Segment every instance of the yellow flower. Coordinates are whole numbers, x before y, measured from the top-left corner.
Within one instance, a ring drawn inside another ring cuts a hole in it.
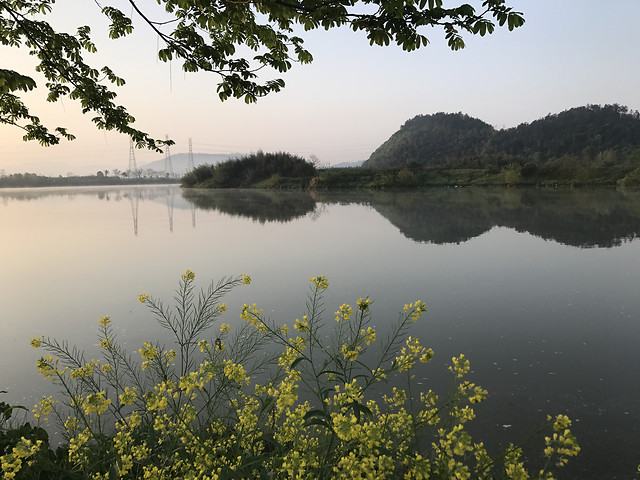
[[[170,351],[164,351],[163,354],[166,362],[169,363],[173,362],[175,359],[177,354],[176,353],[173,349],[168,350]]]
[[[453,365],[449,367],[449,370],[454,373],[455,373],[456,377],[461,378],[470,371],[470,362],[465,357],[463,353],[458,357],[452,357],[452,361]]]
[[[358,346],[357,346],[352,349],[350,349],[348,345],[344,344],[343,344],[341,348],[341,352],[346,360],[350,360],[348,361],[354,362],[357,358],[362,347]]]
[[[426,304],[420,300],[417,300],[416,302],[404,305],[404,311],[409,313],[409,318],[414,322],[423,315],[427,308]]]
[[[169,393],[168,391],[166,381],[165,383],[161,383],[155,386],[153,392],[149,392],[143,396],[147,403],[147,409],[149,412],[156,411],[161,411],[167,408],[168,404],[167,396],[165,396],[165,392]]]
[[[227,308],[226,303],[218,303],[218,308],[219,312],[223,313],[223,312],[227,311]]]
[[[104,327],[108,326],[110,322],[110,317],[108,316],[101,316],[99,320],[99,324]]]
[[[353,311],[352,307],[347,304],[344,304],[339,307],[339,310],[335,312],[336,318],[335,317],[336,322],[340,322],[342,320],[349,320],[353,312]]]
[[[35,405],[32,411],[36,419],[39,420],[41,419],[46,422],[48,420],[47,416],[51,413],[54,404],[58,402],[54,401],[52,396],[48,397],[43,397],[39,404]]]
[[[157,347],[154,346],[146,342],[143,343],[143,348],[139,349],[139,352],[144,360],[151,360],[157,357],[158,352],[157,351]]]
[[[86,415],[96,412],[99,416],[106,412],[108,408],[111,403],[111,399],[105,398],[105,391],[101,391],[96,393],[88,395],[82,405]]]
[[[54,359],[47,353],[46,357],[42,357],[37,361],[37,365],[38,369],[40,375],[42,375],[46,378],[51,378],[53,382],[55,379],[54,374],[57,372],[53,365],[58,363],[58,359]]]
[[[140,303],[144,303],[150,299],[150,295],[146,294],[147,293],[142,293],[141,295],[140,293],[138,300]]]
[[[328,288],[329,284],[328,279],[323,275],[321,275],[317,277],[312,277],[310,278],[310,282],[314,283],[315,287],[320,289],[325,290]]]
[[[125,387],[125,391],[121,394],[120,393],[119,397],[121,404],[125,405],[129,405],[134,403],[137,398],[136,389],[136,387],[131,388],[127,387]]]
[[[323,275],[321,275],[317,277],[312,277],[308,280],[311,282],[318,288],[325,290],[330,287],[329,286],[329,280]]]
[[[233,363],[229,360],[225,360],[224,365],[224,372],[225,376],[231,380],[235,381],[239,383],[246,381],[248,382],[249,378],[246,376],[246,372],[242,365]]]
[[[211,347],[209,343],[205,340],[204,339],[197,343],[200,348],[200,350],[203,354],[205,352],[209,352]]]
[[[43,336],[39,336],[41,337],[36,337],[31,339],[30,341],[30,345],[34,348],[39,348],[41,345],[41,340],[45,337]]]
[[[3,474],[4,479],[9,480],[14,479],[21,469],[22,467],[23,461],[34,455],[40,448],[43,442],[39,440],[33,445],[31,440],[21,437],[21,439],[12,450],[12,452],[0,457],[0,470]],[[28,465],[32,464],[29,460]]]
[[[64,424],[65,429],[69,432],[78,428],[78,422],[77,418],[73,417],[68,417]]]
[[[223,323],[220,327],[219,331],[222,333],[229,333],[230,329],[231,328],[229,324]]]
[[[188,269],[187,269],[183,275],[180,277],[184,280],[190,281],[194,280],[196,274]]]
[[[251,306],[244,304],[241,311],[241,319],[246,320],[250,324],[258,329],[263,334],[267,329],[260,317],[263,313],[263,309],[258,309],[255,303]]]
[[[366,331],[363,328],[361,331],[361,335],[364,336],[366,344],[368,345],[371,343],[375,342],[376,338],[376,334],[374,329],[372,327],[368,327]]]
[[[370,307],[371,299],[368,298],[364,299],[362,297],[357,300],[357,307],[360,311],[364,312],[368,312]]]
[[[241,274],[242,285],[249,285],[251,282],[251,278],[249,275]]]
[[[299,331],[302,332],[308,331],[308,323],[306,315],[303,318],[303,322],[298,319],[295,320],[294,328]]]
[[[70,375],[72,379],[83,378],[90,378],[98,367],[99,360],[92,359],[91,362],[87,363],[82,367],[72,370]]]

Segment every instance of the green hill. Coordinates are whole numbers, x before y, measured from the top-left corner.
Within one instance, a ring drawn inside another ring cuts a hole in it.
[[[568,155],[580,155],[592,157],[609,150],[621,151],[626,148],[640,148],[640,114],[636,111],[631,111],[626,107],[614,104],[605,106],[591,105],[575,108],[556,114],[550,114],[529,124],[522,124],[514,128],[498,131],[493,135],[489,143],[489,152],[501,153],[528,158],[535,155],[541,160]]]
[[[432,115],[422,115],[409,120],[371,155],[364,167],[380,168],[409,166],[443,166],[459,168],[472,168],[503,167],[509,164],[525,165],[530,163],[530,168],[551,165],[559,168],[566,164],[609,166],[619,165],[640,156],[640,114],[625,107],[616,104],[604,106],[592,105],[575,108],[508,129],[496,130],[484,122],[461,113],[453,114],[439,113]]]
[[[494,133],[493,127],[482,121],[461,113],[452,114],[442,113],[431,115],[420,115],[409,120],[395,133],[373,153],[363,166],[377,168],[394,167],[408,165],[437,165],[444,164],[448,159],[472,156],[480,153],[482,148]]]

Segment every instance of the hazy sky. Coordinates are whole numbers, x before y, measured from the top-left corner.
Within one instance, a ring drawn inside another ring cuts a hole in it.
[[[136,125],[158,139],[167,134],[176,141],[170,153],[188,152],[188,139],[192,137],[194,153],[247,153],[255,151],[287,151],[309,157],[314,153],[324,164],[364,160],[408,119],[416,115],[443,112],[463,112],[486,121],[497,128],[511,127],[580,105],[618,103],[640,110],[640,0],[611,0],[604,5],[600,0],[512,0],[508,3],[525,14],[526,24],[512,33],[505,29],[483,38],[466,36],[467,48],[454,53],[448,49],[439,30],[430,32],[431,45],[409,54],[398,47],[370,47],[363,34],[344,29],[303,33],[305,44],[315,57],[311,65],[297,65],[283,77],[287,85],[283,91],[259,100],[257,104],[247,105],[241,100],[218,101],[215,75],[203,73],[184,75],[178,63],[165,64],[156,60],[157,39],[139,21],[136,35],[115,41],[104,39],[105,24],[94,2],[57,2],[56,8],[66,9],[59,22],[70,31],[79,24],[91,24],[99,52],[88,61],[96,67],[108,65],[128,83],[118,90],[118,99],[137,120]],[[49,148],[21,141],[22,131],[14,127],[0,126],[0,170],[10,173],[26,171],[51,175],[92,174],[99,170],[128,168],[129,142],[126,136],[94,130],[90,115],[82,115],[78,104],[69,100],[47,105],[42,91],[25,96],[32,111],[51,127],[67,126],[79,139]],[[0,48],[0,67],[29,73],[30,59],[25,50]],[[136,150],[137,165],[164,157],[151,152]]]

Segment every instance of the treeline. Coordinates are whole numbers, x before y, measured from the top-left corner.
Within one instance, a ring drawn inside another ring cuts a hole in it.
[[[461,113],[418,116],[408,121],[370,156],[363,166],[371,168],[405,167],[410,168],[430,166],[458,169],[486,169],[492,173],[504,169],[517,172],[521,179],[536,177],[547,179],[572,180],[589,183],[607,178],[615,181],[637,182],[640,172],[631,173],[640,167],[640,114],[620,105],[589,105],[572,109],[509,129],[497,130],[482,121]]]
[[[2,176],[0,176],[0,188],[17,188],[40,187],[86,186],[134,185],[141,184],[155,184],[178,183],[178,179],[160,177],[156,178],[129,178],[116,176],[94,175],[85,176],[51,177],[30,173],[18,173]]]
[[[182,187],[215,188],[262,187],[267,188],[290,187],[306,187],[316,172],[315,165],[301,157],[284,152],[266,153],[261,151],[257,153],[213,165],[202,165],[197,167],[182,178]]]

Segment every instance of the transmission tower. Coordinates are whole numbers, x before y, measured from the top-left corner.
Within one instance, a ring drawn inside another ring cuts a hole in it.
[[[195,168],[192,145],[192,140],[193,139],[189,138],[189,148],[188,167],[188,171],[191,171],[195,169]]]
[[[165,143],[165,175],[169,174],[168,175],[170,178],[173,177],[173,171],[169,145]],[[165,140],[169,140],[168,134],[166,135],[165,136]]]
[[[128,175],[129,179],[137,174],[137,167],[135,157],[135,149],[134,144],[132,139],[130,139],[129,160]]]

